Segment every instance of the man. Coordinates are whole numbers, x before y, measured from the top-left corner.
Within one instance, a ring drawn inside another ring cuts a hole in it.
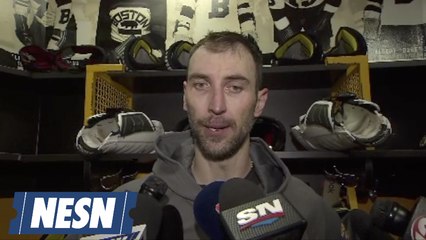
[[[170,133],[160,136],[156,143],[156,151],[159,157],[153,167],[152,173],[163,180],[169,186],[166,195],[169,203],[178,209],[183,221],[184,239],[206,239],[207,237],[196,223],[193,213],[194,199],[204,186],[215,181],[225,181],[232,178],[243,178],[253,181],[262,187],[266,194],[277,192],[286,196],[294,205],[308,222],[303,239],[336,239],[340,237],[340,219],[334,210],[329,206],[310,188],[300,180],[292,176],[282,160],[275,155],[261,139],[250,139],[249,134],[255,118],[262,114],[268,95],[268,88],[261,89],[262,69],[262,60],[259,51],[252,42],[238,33],[230,32],[218,32],[209,34],[195,45],[191,52],[186,80],[184,84],[183,108],[187,112],[191,130],[183,132]],[[119,187],[116,191],[139,191],[143,180],[137,179]]]

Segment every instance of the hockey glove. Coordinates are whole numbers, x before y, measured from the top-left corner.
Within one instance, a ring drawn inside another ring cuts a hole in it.
[[[340,27],[336,35],[335,40],[335,46],[326,53],[324,54],[326,57],[331,56],[346,56],[363,55],[367,55],[367,45],[366,41],[361,33],[354,29],[349,27]]]
[[[124,62],[127,68],[131,70],[161,69],[165,69],[165,64],[164,60],[165,56],[164,44],[164,40],[151,34],[149,35],[144,35],[136,38],[132,40],[127,44],[124,55]]]
[[[291,37],[277,48],[274,52],[274,59],[272,63],[274,65],[286,65],[311,64],[318,63],[322,61],[322,49],[318,42],[314,38],[314,37],[305,32],[299,32]]]
[[[124,154],[134,154],[149,153],[154,150],[154,142],[160,135],[164,133],[164,129],[161,122],[155,120],[151,120],[142,112],[128,112],[122,111],[112,112],[108,112],[95,115],[89,118],[87,126],[83,126],[81,130],[78,133],[76,139],[76,148],[82,153],[87,155],[107,153]]]
[[[356,98],[352,93],[346,96],[341,95],[332,100],[320,100],[313,103],[305,114],[299,118],[299,124],[291,128],[293,136],[305,148],[309,150],[346,150],[379,145],[389,138],[392,132],[391,125],[388,119],[380,113],[380,109],[378,105],[372,102]]]
[[[86,69],[86,65],[99,64],[107,62],[107,55],[104,49],[100,47],[93,45],[71,45],[73,46],[68,46],[60,49],[56,54],[55,63],[59,70],[66,71],[83,71]]]
[[[170,69],[186,69],[188,65],[190,52],[194,44],[184,41],[179,41],[174,43],[170,46],[166,52],[166,56],[165,60],[167,68]]]

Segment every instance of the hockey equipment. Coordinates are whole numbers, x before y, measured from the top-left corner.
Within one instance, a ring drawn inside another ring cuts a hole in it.
[[[126,40],[120,43],[120,45],[119,45],[113,49],[109,50],[107,54],[108,63],[123,63],[124,65],[124,57],[126,49],[126,48],[130,42],[131,42],[137,37],[134,35],[130,35]]]
[[[330,56],[346,56],[363,55],[367,55],[367,45],[366,41],[361,33],[354,29],[349,27],[341,27],[338,31],[335,38],[335,46],[326,53],[325,52],[325,57]]]
[[[79,45],[75,46],[71,46],[65,47],[59,50],[59,51],[56,55],[56,61],[55,63],[59,70],[66,71],[85,71],[86,65],[95,64],[105,63],[107,62],[105,50],[100,47],[92,45]]]
[[[48,71],[56,69],[55,62],[55,55],[51,52],[47,51],[47,50],[36,45],[23,46],[19,51],[20,58],[23,66],[25,70],[41,72]]]
[[[186,69],[188,65],[190,52],[194,44],[191,43],[186,41],[179,41],[174,43],[170,46],[166,52],[166,56],[165,60],[167,68],[170,69]]]
[[[132,154],[151,153],[154,149],[154,142],[160,135],[164,133],[164,129],[161,122],[149,119],[143,112],[136,112],[119,109],[110,109],[105,113],[98,114],[88,118],[88,124],[79,131],[76,138],[76,147],[81,153],[89,155],[94,154],[110,153],[123,154]]]
[[[286,132],[285,128],[283,124],[277,120],[273,118],[264,116],[259,116],[261,117],[256,118],[255,122],[252,128],[250,135],[252,137],[257,137],[261,138],[269,145],[272,150],[277,151],[283,151],[285,148],[286,136]]]
[[[314,37],[304,32],[300,32],[291,37],[277,48],[274,53],[273,65],[283,65],[306,64],[311,64],[318,63],[322,61],[322,49],[320,45],[314,38]]]
[[[131,70],[158,69],[164,69],[165,67],[164,57],[165,53],[164,41],[157,37],[157,38],[151,34],[149,35],[145,35],[136,38],[132,40],[127,44],[124,56],[124,62],[127,68]]]
[[[388,119],[380,113],[380,109],[378,105],[372,102],[358,98],[353,93],[342,94],[330,100],[323,100],[315,101],[309,108],[306,114],[299,117],[299,124],[291,128],[291,131],[296,140],[305,148],[309,150],[334,150],[338,151],[379,145],[389,138],[392,132],[391,125]]]

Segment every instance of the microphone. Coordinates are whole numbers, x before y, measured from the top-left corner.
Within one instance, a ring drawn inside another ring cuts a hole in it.
[[[307,225],[306,221],[294,207],[283,195],[275,193],[265,196],[260,188],[252,182],[239,178],[233,178],[224,183],[219,192],[219,201],[221,208],[221,218],[230,239],[272,239],[276,238],[283,239],[301,239]]]
[[[211,240],[223,240],[227,239],[226,233],[224,228],[221,222],[219,212],[220,212],[219,205],[219,191],[223,183],[222,181],[215,181],[205,186],[195,198],[193,206],[193,210],[196,221],[203,231],[208,235]]]
[[[134,220],[133,225],[146,224],[146,239],[151,240],[157,239],[162,220],[163,211],[163,207],[160,201],[164,195],[168,188],[167,184],[161,179],[151,174],[141,186],[137,200],[135,209],[130,210],[129,214]]]
[[[404,240],[413,240],[426,239],[426,197],[419,197],[415,205],[411,211],[405,208],[396,202],[388,200],[376,200],[370,212],[372,216],[374,224],[380,228],[388,232],[401,237]]]
[[[183,225],[181,217],[179,211],[174,206],[170,205],[166,205],[162,210],[163,212],[161,225],[157,239],[162,240],[183,240]]]
[[[342,221],[343,226],[344,224],[344,229],[342,239],[355,240],[378,240],[376,239],[385,240],[393,240],[393,237],[389,234],[385,232],[377,227],[372,223],[372,217],[366,212],[359,209],[352,209],[343,216]]]
[[[163,204],[161,202],[168,188],[167,184],[161,179],[153,175],[149,176],[141,186],[136,202],[136,206],[128,212],[133,219],[133,224],[132,233],[128,234],[116,234],[103,235],[105,234],[92,235],[80,238],[79,236],[74,235],[70,235],[65,239],[78,239],[82,240],[105,239],[113,240],[114,239],[143,239],[156,240],[160,229],[163,215],[165,211],[169,212],[171,210],[163,210]]]

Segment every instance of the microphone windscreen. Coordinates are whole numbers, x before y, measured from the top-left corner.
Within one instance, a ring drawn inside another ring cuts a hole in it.
[[[373,224],[378,227],[386,231],[399,236],[403,235],[407,227],[411,217],[410,211],[402,206],[396,202],[390,200],[386,200],[378,199],[374,203],[370,211],[372,218]]]
[[[160,201],[161,199],[165,194],[168,188],[167,184],[160,178],[154,175],[150,175],[144,182],[141,186],[139,193],[146,194],[147,194]]]
[[[146,239],[156,239],[160,228],[163,214],[162,209],[163,205],[160,201],[164,195],[168,188],[167,184],[160,178],[154,175],[151,175],[144,181],[140,188],[135,208],[131,210],[129,214],[134,220],[133,225],[146,224]]]
[[[211,183],[204,187],[196,197],[194,201],[193,210],[196,221],[203,231],[208,235],[210,239],[215,240],[221,240],[226,239],[225,231],[221,223],[219,212],[219,192],[223,183],[222,181],[217,181]]]
[[[139,194],[136,203],[136,207],[130,210],[129,214],[134,220],[133,225],[146,224],[146,233],[147,239],[156,239],[161,225],[162,217],[162,207],[160,203],[155,199],[151,196],[146,194]]]
[[[372,221],[370,216],[365,212],[361,210],[357,209],[352,209],[342,218],[342,222],[345,227],[345,231],[346,235],[349,235],[348,239],[367,239],[368,237],[368,231],[369,229],[372,225]]]
[[[345,233],[346,239],[358,239],[373,240],[377,239],[384,240],[393,240],[392,236],[378,228],[373,223],[372,217],[368,213],[363,211],[359,209],[351,209],[342,219],[342,223],[345,228]]]
[[[221,209],[221,219],[229,237],[232,239],[301,239],[306,227],[306,222],[300,214],[284,196],[278,193],[274,193],[266,196],[258,185],[248,180],[239,178],[233,178],[224,183],[219,192],[219,201]]]
[[[403,235],[402,239],[405,240],[409,240],[418,239],[425,240],[426,238],[426,197],[420,196],[417,200],[413,209],[410,221],[404,235]]]
[[[163,212],[161,226],[157,239],[166,240],[183,240],[183,225],[181,216],[178,210],[174,206],[170,205],[165,205],[162,210]]]
[[[219,195],[219,200],[221,211],[222,211],[256,200],[261,199],[264,195],[262,189],[254,183],[245,179],[239,178],[232,178],[224,183],[220,190]]]

